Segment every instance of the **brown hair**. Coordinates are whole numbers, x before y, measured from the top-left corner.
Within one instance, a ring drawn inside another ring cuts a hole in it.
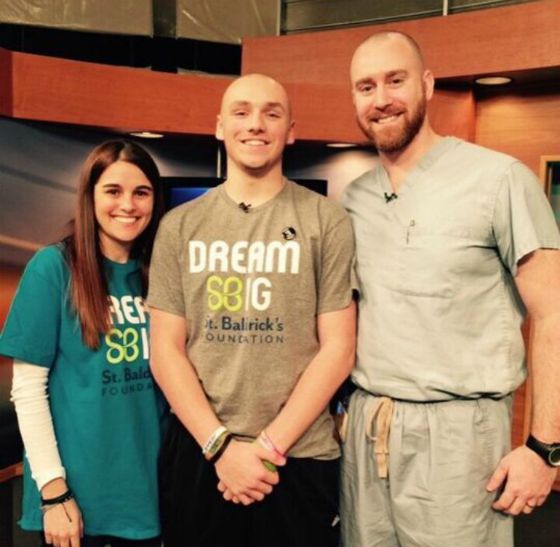
[[[163,211],[163,196],[158,168],[149,154],[140,146],[132,142],[124,140],[111,140],[103,143],[95,148],[86,159],[81,172],[75,217],[70,226],[70,234],[64,239],[65,251],[71,274],[70,293],[72,303],[81,324],[83,341],[89,347],[94,349],[99,347],[101,334],[108,332],[110,324],[107,280],[105,275],[94,206],[94,187],[107,167],[118,161],[127,161],[141,170],[152,185],[154,200],[152,216],[148,226],[134,242],[131,251],[131,256],[140,260],[143,276],[144,293],[147,289],[147,274],[156,230]]]

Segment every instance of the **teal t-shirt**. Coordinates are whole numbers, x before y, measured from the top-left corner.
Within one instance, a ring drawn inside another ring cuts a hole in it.
[[[104,260],[111,304],[111,331],[103,336],[99,350],[92,350],[83,344],[80,325],[72,309],[69,294],[69,272],[61,246],[50,246],[39,251],[27,265],[10,310],[0,341],[0,353],[20,360],[49,368],[49,400],[59,450],[69,486],[73,490],[84,520],[85,533],[89,535],[110,535],[132,539],[150,538],[160,534],[157,477],[157,461],[161,437],[161,423],[164,413],[164,402],[153,381],[149,368],[148,317],[143,305],[139,264],[133,259],[124,265]],[[25,530],[41,530],[42,522],[38,490],[25,460],[23,514],[20,524]]]

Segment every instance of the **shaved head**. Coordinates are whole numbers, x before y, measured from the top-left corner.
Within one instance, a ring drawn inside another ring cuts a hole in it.
[[[271,101],[280,103],[291,119],[291,107],[288,95],[284,87],[279,82],[272,78],[262,74],[255,73],[242,76],[234,80],[226,89],[222,98],[220,111],[222,114],[229,104],[235,101],[243,101],[245,97],[251,98],[254,94],[270,96]]]
[[[285,146],[294,142],[293,121],[291,117],[291,108],[287,92],[279,82],[268,76],[260,74],[249,74],[237,78],[228,86],[223,95],[220,112],[217,118],[216,138],[224,142],[228,163],[228,179],[232,173],[242,177],[248,174],[261,177],[272,173],[278,180],[282,180],[282,156]]]
[[[408,34],[398,31],[384,31],[372,35],[359,45],[354,52],[353,61],[360,54],[373,51],[377,46],[400,42],[407,45],[417,67],[420,71],[424,71],[425,67],[424,58],[418,43]]]

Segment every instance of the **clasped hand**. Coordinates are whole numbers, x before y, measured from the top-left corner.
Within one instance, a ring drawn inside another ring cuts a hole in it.
[[[222,493],[225,500],[249,505],[257,501],[262,501],[266,495],[270,494],[279,481],[279,475],[277,471],[271,471],[263,463],[267,461],[277,466],[284,466],[287,459],[265,448],[259,443],[255,442],[251,443],[233,440],[215,465],[217,474],[219,478],[218,489]]]

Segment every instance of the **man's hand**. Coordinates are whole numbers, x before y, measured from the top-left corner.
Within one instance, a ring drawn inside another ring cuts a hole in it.
[[[492,506],[495,510],[504,512],[514,516],[523,513],[530,514],[534,508],[543,504],[551,490],[552,486],[557,475],[557,469],[550,467],[536,454],[525,446],[520,446],[505,456],[501,461],[489,481],[486,487],[489,492],[495,492],[505,481],[505,487],[499,498]]]
[[[244,505],[249,505],[256,501],[262,501],[266,495],[271,493],[274,485],[278,484],[279,480],[278,472],[270,471],[262,462],[269,461],[278,467],[286,464],[286,459],[268,450],[256,443],[242,442],[233,440],[215,465],[219,480],[218,487],[227,501],[240,502]]]

